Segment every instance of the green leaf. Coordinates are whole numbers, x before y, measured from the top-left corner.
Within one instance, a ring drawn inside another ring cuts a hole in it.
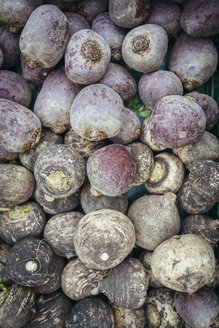
[[[8,163],[10,164],[17,164],[17,161],[15,160],[13,160]]]

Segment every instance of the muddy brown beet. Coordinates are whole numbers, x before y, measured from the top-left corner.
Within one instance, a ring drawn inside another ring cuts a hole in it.
[[[192,37],[183,32],[181,32],[175,43],[170,55],[169,62],[169,70],[175,73],[181,80],[185,89],[191,91],[208,81],[215,71],[217,66],[218,58],[216,47],[210,38],[199,37],[201,38]]]
[[[99,82],[108,86],[118,93],[121,97],[124,102],[125,102],[131,99],[136,93],[137,89],[137,85],[135,80],[127,69],[121,65],[114,63],[110,62],[104,75],[100,81]]]
[[[84,29],[75,33],[70,39],[66,49],[65,56],[65,70],[67,76],[72,82],[85,85],[97,82],[101,79],[105,72],[110,61],[111,55],[111,51],[109,46],[106,40],[102,36],[95,32],[89,29]]]
[[[9,100],[4,99],[0,99],[0,140],[1,144],[7,151],[16,152],[21,152],[33,147],[40,141],[41,135],[41,124],[39,119],[32,111],[25,107],[19,104]]]
[[[120,196],[112,197],[103,195],[95,196],[93,195],[91,186],[89,183],[85,183],[83,187],[81,193],[81,205],[83,209],[86,214],[90,212],[102,209],[113,209],[125,214],[127,212],[128,206],[128,199],[126,195],[124,194]]]
[[[77,12],[85,18],[88,22],[92,22],[95,17],[99,14],[104,12],[107,11],[108,5],[108,0],[80,0],[78,4]]]
[[[34,168],[34,174],[36,181],[37,185],[39,185],[41,190],[45,192],[48,195],[54,198],[64,198],[68,196],[73,195],[82,185],[84,181],[85,177],[85,162],[78,152],[73,150],[69,148],[65,145],[52,145],[42,150],[38,156],[35,163]]]
[[[69,26],[69,31],[70,37],[75,33],[83,29],[89,29],[90,27],[90,25],[86,19],[80,15],[76,13],[72,12],[64,12],[64,13],[68,20]]]
[[[133,156],[128,148],[122,145],[114,144],[115,145],[110,145],[100,149],[93,153],[89,158],[87,162],[87,172],[88,178],[92,186],[101,194],[108,196],[115,196],[120,195],[128,191],[132,187],[135,180],[136,172],[136,164]]]
[[[79,93],[75,98],[71,107],[70,114],[70,121],[72,128],[77,134],[86,139],[92,141],[97,141],[117,135],[123,123],[124,119],[124,107],[123,102],[121,98],[118,93],[117,93],[109,87],[103,84],[92,84],[82,89]]]
[[[200,106],[192,100],[183,96],[175,95],[164,97],[157,102],[150,116],[149,121],[149,125],[151,133],[155,140],[159,143],[168,148],[181,147],[196,142],[203,133],[205,129],[206,125],[206,118],[204,112]]]
[[[74,239],[74,244],[76,253],[80,260],[90,268],[103,270],[115,267],[124,260],[131,251],[135,242],[135,232],[133,224],[127,216],[122,213],[115,210],[107,209],[103,209],[97,211],[91,212],[85,215],[79,222],[76,228]]]
[[[161,65],[163,61],[167,51],[168,43],[168,39],[167,34],[164,29],[160,26],[155,24],[146,24],[137,27],[131,30],[126,36],[123,42],[122,47],[122,55],[125,62],[128,66],[134,69],[139,72],[148,73],[157,70]]]
[[[128,31],[128,30],[125,29],[115,25],[110,18],[110,17],[108,12],[104,12],[95,17],[92,23],[92,29],[97,33],[101,35],[108,43],[111,49],[111,60],[114,61],[118,61],[122,59],[121,49],[122,47],[122,43]]]
[[[117,25],[121,27],[130,28],[132,28],[141,24],[146,20],[149,14],[150,6],[150,1],[148,0],[109,0],[109,12],[111,20]]]
[[[31,100],[31,91],[30,87],[27,83],[24,78],[14,72],[5,70],[1,70],[0,73],[0,98],[2,98],[10,100],[20,104],[24,106],[29,107]]]
[[[9,251],[12,246],[6,243],[1,243],[0,246],[0,269],[1,283],[6,286],[12,284],[9,273],[6,269],[6,263]],[[1,290],[0,294],[2,297],[5,291],[6,293],[6,290],[4,290],[4,286]]]
[[[111,302],[110,305],[113,311],[114,318],[115,324],[115,328],[134,328],[132,327],[139,328],[144,328],[146,323],[146,313],[144,307],[142,307],[138,309],[133,309],[131,310],[116,306],[115,304]]]
[[[4,59],[3,62],[2,69],[8,69],[15,65],[18,62],[19,58],[20,51],[19,46],[19,39],[20,35],[11,33],[6,29],[2,26],[0,24],[0,47],[2,51]]]
[[[51,129],[55,133],[61,134],[70,128],[70,111],[71,105],[76,96],[82,88],[80,86],[73,83],[66,77],[65,71],[60,69],[51,72],[45,80],[41,89],[38,95],[34,105],[34,112],[39,118],[43,126]]]
[[[39,67],[50,68],[54,66],[59,62],[63,55],[69,38],[69,29],[68,22],[66,17],[56,6],[52,5],[42,5],[33,11],[26,24],[21,34],[19,43],[21,52],[27,60],[28,65],[32,68]]]

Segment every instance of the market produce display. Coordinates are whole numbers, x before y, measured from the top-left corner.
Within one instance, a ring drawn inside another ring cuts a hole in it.
[[[219,223],[219,141],[218,137],[219,103],[219,72],[218,63],[219,29],[219,0],[210,0],[0,0],[0,328],[219,328],[219,265],[218,261]]]

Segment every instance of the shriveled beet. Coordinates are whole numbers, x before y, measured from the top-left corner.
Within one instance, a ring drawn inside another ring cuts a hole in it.
[[[16,160],[18,157],[18,153],[10,152],[6,150],[1,146],[0,147],[0,163],[8,162],[14,160]]]
[[[3,1],[1,5],[0,18],[0,22],[6,25],[10,32],[16,33],[20,31],[21,31],[32,11],[43,4],[43,0],[20,0],[15,2],[12,0]]]
[[[18,62],[19,58],[20,51],[19,46],[19,34],[15,34],[11,33],[6,29],[4,29],[4,27],[0,25],[0,47],[2,51],[3,55],[3,62],[2,69],[8,69],[15,65]]]
[[[37,87],[35,88],[40,88],[42,85],[47,76],[51,69],[52,68],[46,68],[38,67],[32,68],[28,66],[28,63],[25,57],[21,54],[20,59],[21,64],[22,68],[22,75],[25,80],[35,85]]]
[[[9,287],[2,293],[2,290],[0,293],[1,300],[0,305],[0,320],[2,328],[20,328],[24,325],[28,323],[34,317],[35,313],[35,293],[33,288],[25,287],[14,283],[13,285]]]
[[[124,328],[129,328],[133,327],[137,328],[141,328],[145,327],[146,321],[146,313],[144,307],[141,307],[137,309],[125,309],[121,307],[116,306],[115,304],[111,302],[110,305],[113,311],[114,319],[115,323],[115,327]]]
[[[177,35],[181,29],[180,22],[181,13],[182,11],[180,7],[176,4],[169,0],[152,0],[151,3],[150,13],[148,18],[146,22],[148,24],[156,24],[162,26],[165,30],[169,38],[173,37],[177,37]]]
[[[40,140],[41,136],[41,124],[39,119],[32,111],[25,107],[19,104],[9,100],[4,99],[0,99],[0,140],[1,144],[7,151],[16,152],[21,152],[34,147]]]
[[[140,80],[138,88],[139,90],[139,94],[141,99],[145,105],[149,110],[153,110],[154,107],[157,101],[166,96],[171,95],[179,95],[183,96],[183,88],[182,83],[178,76],[173,73],[168,71],[159,70],[154,72],[143,75]]]
[[[150,117],[148,117],[144,119],[141,126],[140,137],[140,141],[150,147],[152,150],[157,151],[161,151],[165,149],[165,147],[156,141],[151,134],[151,132],[149,126],[149,121]]]
[[[21,52],[27,60],[27,64],[32,68],[39,67],[50,68],[54,66],[59,62],[63,55],[69,38],[69,29],[68,22],[66,17],[56,6],[50,5],[42,5],[33,11],[28,20],[21,34],[19,43]]]
[[[64,70],[60,69],[51,72],[48,76],[44,82],[35,102],[34,108],[34,112],[39,118],[43,126],[50,128],[54,133],[62,133],[70,128],[70,110],[72,103],[74,99],[81,89],[81,86],[75,84],[70,81],[67,77]]]
[[[36,201],[40,204],[46,213],[55,215],[56,214],[71,211],[75,209],[79,206],[80,202],[80,190],[79,190],[72,195],[62,198],[57,198],[47,194],[37,186],[36,185],[35,193],[35,197]]]
[[[18,241],[24,238],[29,237],[38,237],[42,232],[46,222],[45,214],[42,208],[35,202],[30,201],[20,206],[16,206],[9,211],[5,212],[0,212],[0,237],[8,243],[13,244]]]
[[[81,0],[78,4],[77,12],[85,18],[88,22],[92,22],[92,21],[97,15],[106,11],[107,11],[108,5],[108,0]]]
[[[130,189],[133,184],[135,180],[136,170],[136,164],[133,156],[128,148],[122,145],[114,144],[102,148],[94,152],[89,158],[87,162],[87,172],[88,178],[92,186],[101,194],[108,196],[116,196],[122,194],[126,192]]]
[[[192,37],[183,32],[181,32],[175,43],[170,55],[169,62],[169,70],[175,73],[181,80],[185,89],[191,91],[208,81],[215,71],[217,66],[218,58],[216,47],[210,38],[199,37],[199,38]]]
[[[85,298],[91,296],[93,291],[97,285],[99,281],[106,277],[110,270],[97,270],[89,268],[82,262],[77,258],[75,258],[68,262],[62,274],[61,281],[62,279],[62,289],[65,294],[70,298],[77,301]]]
[[[133,224],[127,216],[122,213],[115,210],[107,209],[104,209],[92,212],[85,215],[79,222],[76,228],[74,239],[74,244],[76,253],[79,258],[86,266],[90,268],[103,270],[115,267],[123,261],[131,251],[135,242],[135,232]]]
[[[195,328],[197,327],[201,328],[212,327],[218,327],[219,321],[218,312],[219,314],[219,299],[215,293],[211,290],[206,288],[202,288],[194,293],[190,294],[178,292],[175,293],[174,299],[174,303],[176,310],[182,318],[191,328]]]
[[[159,143],[168,148],[181,147],[196,142],[203,133],[205,129],[206,123],[206,118],[204,112],[200,106],[192,100],[183,96],[175,95],[164,97],[157,102],[150,116],[149,121],[149,125],[151,133],[155,140]]]
[[[90,184],[86,182],[83,187],[81,193],[81,205],[85,213],[87,214],[87,213],[102,209],[113,209],[125,214],[127,212],[128,206],[128,199],[126,195],[124,194],[120,196],[112,197],[103,195],[95,196],[92,193],[92,188]]]
[[[51,293],[47,295],[41,295],[36,301],[36,312],[33,320],[28,323],[24,328],[46,328],[44,327],[53,328],[64,328],[67,314],[71,311],[72,304],[68,298],[61,292],[54,292],[56,293]]]
[[[200,235],[211,245],[213,246],[217,244],[219,240],[219,220],[213,219],[207,215],[202,214],[204,215],[193,215],[189,216],[182,221],[181,228],[181,233],[188,234],[188,233],[192,233]]]
[[[34,168],[34,174],[36,181],[42,191],[43,191],[51,197],[56,198],[64,198],[68,196],[73,195],[82,185],[84,181],[85,177],[85,162],[78,152],[73,150],[69,148],[65,145],[53,145],[43,149],[38,156],[35,163]]]
[[[110,61],[111,55],[111,51],[109,46],[106,40],[100,35],[93,31],[89,29],[84,29],[78,31],[71,37],[66,49],[65,56],[65,69],[67,77],[73,82],[85,85],[89,84],[94,83],[101,79],[105,72]]]
[[[115,136],[109,139],[114,143],[116,143],[125,145],[135,141],[139,138],[140,134],[140,131],[141,123],[139,119],[136,115],[136,114],[132,112],[129,108],[125,107],[124,111],[125,117],[125,119],[123,124],[121,128],[119,133]]]
[[[172,193],[166,193],[163,195],[146,195],[139,198],[133,202],[128,211],[128,216],[132,222],[135,228],[136,234],[136,242],[139,246],[148,250],[154,250],[161,243],[165,240],[178,233],[180,229],[180,219],[176,205],[176,195]]]
[[[154,161],[153,154],[150,148],[146,145],[140,142],[136,142],[129,144],[127,147],[131,152],[133,156],[136,163],[136,175],[134,183],[134,185],[140,185],[148,180],[152,172],[154,165]]]
[[[122,54],[123,58],[127,65],[139,72],[148,73],[157,70],[161,65],[163,61],[167,51],[168,42],[168,38],[166,33],[164,29],[160,26],[155,24],[146,24],[137,27],[131,30],[126,36],[123,42],[122,47]]]
[[[2,98],[10,100],[20,104],[24,106],[29,107],[31,100],[31,91],[30,87],[27,83],[24,78],[14,72],[5,70],[1,70],[0,73],[0,98]]]
[[[40,152],[45,148],[46,148],[51,145],[56,144],[61,144],[63,143],[63,139],[61,135],[59,135],[55,134],[48,130],[44,129],[42,131],[42,136],[39,142],[35,147],[20,153],[19,154],[19,159],[23,166],[24,166],[30,170],[30,171],[34,171],[34,165],[37,157]]]
[[[137,85],[135,80],[132,76],[130,72],[124,67],[118,64],[110,62],[104,75],[100,81],[99,82],[108,86],[118,93],[121,97],[124,102],[128,101],[129,100],[136,94],[137,89]]]
[[[189,0],[184,4],[180,22],[181,26],[185,32],[193,37],[206,37],[210,36],[215,35],[219,32],[219,4],[217,0]]]
[[[217,137],[213,134],[209,132],[205,131],[204,131],[203,135],[193,144],[189,144],[189,145],[183,147],[173,148],[173,152],[178,156],[187,167],[191,166],[193,162],[203,159],[208,159],[212,160],[217,161],[219,160],[219,141]]]
[[[49,245],[43,240],[38,239],[30,237],[31,238],[25,238],[19,241],[10,249],[7,261],[7,267],[10,273],[11,279],[21,285],[32,287],[38,286],[44,283],[49,279],[48,275],[49,267],[52,263],[53,255],[52,251]]]
[[[156,288],[149,291],[145,304],[147,321],[148,325],[152,328],[157,327],[173,327],[182,328],[184,323],[182,319],[175,309],[174,304],[174,291],[164,287],[162,288]]]
[[[28,200],[31,196],[34,190],[35,182],[33,174],[27,169],[20,165],[4,164],[0,164],[0,209],[4,211],[5,210],[9,210],[16,205],[22,204]]]
[[[188,93],[185,95],[191,97],[196,100],[196,101],[200,106],[204,110],[206,118],[206,130],[210,131],[217,123],[219,118],[219,109],[217,103],[214,99],[214,98],[206,94],[204,94],[197,92],[193,91],[195,92]]]
[[[64,13],[68,20],[69,26],[69,31],[70,37],[75,33],[83,29],[89,29],[90,27],[90,25],[86,19],[82,16],[76,13],[72,12],[66,12]]]
[[[71,212],[61,213],[54,216],[48,220],[44,229],[44,238],[48,243],[51,247],[54,253],[60,256],[69,258],[76,255],[74,247],[74,236],[76,227],[80,220],[83,216],[83,214],[75,211],[76,212]]]
[[[117,135],[122,126],[124,119],[124,107],[123,102],[120,96],[113,90],[109,87],[103,84],[94,84],[83,88],[75,98],[71,107],[70,114],[70,121],[72,128],[77,134],[86,139],[92,141],[97,141]]]
[[[100,14],[95,17],[92,23],[92,29],[97,33],[101,35],[108,43],[111,49],[111,60],[114,61],[118,61],[122,59],[121,49],[122,47],[122,43],[124,39],[126,34],[128,31],[125,29],[115,25],[110,18],[108,11]]]
[[[66,133],[65,136],[64,142],[68,147],[77,151],[81,154],[82,157],[87,158],[95,151],[98,149],[103,147],[107,145],[107,140],[91,141],[88,140],[83,138],[71,129],[71,130]]]
[[[78,302],[73,308],[71,312],[68,315],[66,319],[66,328],[81,328],[88,327],[89,322],[89,328],[94,328],[98,327],[105,328],[110,328],[114,326],[114,321],[112,311],[108,303],[105,302],[100,299],[96,298],[88,298]]]
[[[150,0],[109,0],[109,12],[111,20],[117,25],[121,27],[130,28],[132,28],[141,24],[146,20],[149,14],[150,6]]]

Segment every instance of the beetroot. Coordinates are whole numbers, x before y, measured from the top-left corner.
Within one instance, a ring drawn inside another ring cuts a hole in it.
[[[86,19],[80,15],[72,12],[66,12],[64,13],[68,20],[69,26],[69,31],[70,37],[75,33],[79,31],[80,30],[85,29],[89,29],[90,27],[90,25]]]
[[[89,158],[87,162],[87,174],[91,184],[98,192],[107,196],[116,196],[124,193],[128,191],[134,183],[136,171],[136,164],[132,155],[128,148],[122,145],[113,144],[100,149],[93,153]]]
[[[124,118],[124,106],[121,97],[113,90],[107,86],[102,84],[94,84],[88,86],[81,90],[75,98],[71,107],[70,114],[70,120],[72,128],[76,133],[87,140],[96,141],[111,137],[117,135],[119,131],[122,126]]]
[[[3,57],[3,53],[0,47],[0,69],[2,67],[4,58]]]
[[[94,17],[103,12],[107,11],[108,5],[108,0],[81,0],[78,4],[78,8],[77,12],[84,17],[85,17],[86,20],[90,22],[94,19]]]
[[[65,68],[67,76],[72,82],[82,84],[88,84],[96,82],[103,76],[105,72],[110,61],[111,55],[110,47],[104,38],[95,32],[89,29],[85,29],[77,32],[72,36],[68,44],[65,54]]]
[[[206,120],[204,112],[200,106],[192,100],[181,96],[175,95],[164,97],[157,102],[149,119],[149,125],[151,133],[155,140],[160,143],[164,146],[168,148],[179,147],[187,145],[195,142],[203,133],[205,129],[206,124]]]
[[[56,6],[50,5],[43,5],[34,10],[27,22],[21,34],[20,39],[20,48],[21,52],[27,60],[28,65],[32,68],[39,67],[49,68],[55,66],[59,62],[63,55],[69,38],[69,29],[68,22],[66,17]]]
[[[0,47],[2,51],[3,55],[3,64],[2,69],[8,69],[15,65],[17,62],[19,58],[20,51],[19,46],[19,34],[15,34],[11,33],[2,26],[0,24]]]

